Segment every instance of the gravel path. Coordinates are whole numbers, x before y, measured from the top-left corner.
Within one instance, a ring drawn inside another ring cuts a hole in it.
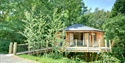
[[[11,54],[0,54],[0,63],[40,63],[38,62],[33,61],[26,59],[25,59],[15,56]]]

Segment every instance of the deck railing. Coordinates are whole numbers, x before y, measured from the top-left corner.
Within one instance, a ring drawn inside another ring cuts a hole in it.
[[[87,52],[90,50],[88,49],[93,47],[94,49],[94,47],[98,48],[101,53],[102,49],[105,49],[107,51],[112,51],[111,47],[112,49],[111,40],[107,40],[103,41],[100,40],[90,43],[89,40],[85,40],[87,41],[85,42],[82,40],[72,40],[71,42],[67,42],[69,43],[68,46],[70,48],[80,48],[78,47],[83,48],[81,47],[86,48]],[[104,42],[103,44],[101,43]]]

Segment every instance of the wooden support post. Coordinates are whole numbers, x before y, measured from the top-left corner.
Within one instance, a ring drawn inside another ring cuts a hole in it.
[[[13,51],[14,56],[16,53],[17,46],[17,42],[14,42]]]
[[[101,52],[101,47],[100,38],[99,41],[99,52]]]
[[[110,49],[110,52],[112,52],[112,49],[111,40],[109,40],[109,43],[110,47],[109,45]]]
[[[85,55],[84,58],[87,63],[87,53],[85,51]]]
[[[89,50],[89,43],[87,38],[87,53]]]
[[[9,46],[9,54],[12,54],[12,49],[13,43],[11,42]]]
[[[31,46],[30,45],[32,44],[28,43],[28,51],[30,51]]]
[[[106,53],[108,48],[107,47],[107,40],[105,40],[105,44],[106,50]]]
[[[48,40],[46,40],[46,48],[48,48]]]
[[[91,62],[93,62],[94,53],[91,53]]]
[[[84,40],[84,32],[83,35],[83,45],[85,45]]]
[[[76,48],[77,46],[77,39],[75,40],[76,44]]]
[[[95,43],[94,39],[95,37],[95,33],[92,32],[92,44],[96,44]],[[92,46],[93,46],[94,45],[92,45]]]
[[[40,42],[41,46],[41,50],[42,48],[42,42]]]
[[[96,54],[96,60],[98,60],[98,54]]]

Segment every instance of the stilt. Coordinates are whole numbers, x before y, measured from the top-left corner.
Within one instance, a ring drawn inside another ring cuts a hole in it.
[[[86,52],[84,57],[86,62],[87,62],[87,57],[88,59],[87,54]]]
[[[98,60],[98,54],[96,54],[96,60]]]
[[[93,62],[94,53],[91,53],[91,62]]]

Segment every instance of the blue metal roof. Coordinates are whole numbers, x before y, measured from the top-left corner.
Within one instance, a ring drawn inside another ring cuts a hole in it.
[[[64,29],[67,31],[70,30],[68,31],[73,30],[82,30],[89,31],[87,30],[92,31],[103,31],[95,28],[94,28],[86,26],[84,26],[80,24],[75,24],[73,25],[72,25]]]

